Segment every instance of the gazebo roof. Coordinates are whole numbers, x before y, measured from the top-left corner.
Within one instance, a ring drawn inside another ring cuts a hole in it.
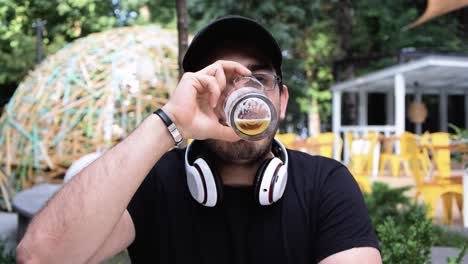
[[[468,90],[468,57],[458,56],[429,56],[406,63],[390,67],[353,79],[335,84],[330,88],[334,91],[349,92],[355,92],[364,91],[377,93],[391,91],[394,89],[395,75],[402,74],[404,77],[406,85],[406,93],[414,93],[416,89],[425,94],[439,94],[442,88],[449,94],[465,94]]]

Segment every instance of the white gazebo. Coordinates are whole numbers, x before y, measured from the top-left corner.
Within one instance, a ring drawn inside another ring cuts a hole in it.
[[[440,95],[439,111],[440,131],[447,131],[448,125],[448,95],[464,95],[465,100],[464,109],[459,109],[465,112],[465,127],[468,127],[468,57],[442,56],[429,56],[421,59],[390,67],[350,80],[335,84],[331,88],[333,93],[332,110],[332,125],[333,133],[345,139],[345,146],[347,146],[346,138],[342,135],[346,132],[351,131],[355,133],[380,132],[386,135],[394,134],[399,135],[405,131],[405,94],[414,94],[415,102],[421,102],[423,94]],[[367,121],[368,105],[367,98],[369,93],[386,93],[385,125],[370,126]],[[345,93],[358,93],[358,126],[342,126],[341,119],[342,96]],[[349,158],[348,148],[344,147],[344,159],[346,163]],[[421,133],[421,123],[416,128],[416,133]],[[337,152],[335,152],[335,159],[340,159]]]

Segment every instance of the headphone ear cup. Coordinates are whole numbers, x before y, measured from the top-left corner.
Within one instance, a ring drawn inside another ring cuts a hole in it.
[[[217,171],[215,166],[207,159],[204,159],[207,164],[209,167],[213,177],[216,194],[217,199],[216,200],[215,206],[219,205],[223,200],[224,193],[223,190],[223,184],[222,180]]]
[[[275,157],[267,162],[267,163],[263,169],[257,172],[262,174],[259,175],[257,188],[258,188],[257,196],[258,194],[258,201],[260,205],[270,205],[272,204],[281,198],[282,192],[284,190],[283,181],[284,177],[280,177],[282,169],[284,170],[283,163],[281,159]],[[281,180],[280,184],[277,184],[278,180]],[[281,189],[282,187],[282,191],[277,189]]]
[[[282,164],[280,168],[278,169],[276,174],[275,177],[275,183],[273,193],[273,202],[275,202],[279,200],[283,195],[286,187],[288,177],[287,166],[283,164]]]
[[[201,192],[198,196],[194,197],[199,203],[208,207],[213,207],[217,205],[220,201],[222,197],[222,188],[221,181],[218,176],[215,170],[213,170],[208,161],[202,158],[198,158],[198,159],[194,161],[193,166],[196,170],[200,178],[200,182],[197,186],[199,191]]]
[[[186,163],[186,171],[187,185],[191,195],[193,199],[202,204],[205,199],[206,195],[206,182],[204,186],[204,184],[202,180],[202,173],[200,168],[194,165],[188,165],[188,163]]]
[[[270,158],[263,161],[260,166],[256,173],[254,185],[254,193],[255,197],[254,197],[256,202],[259,203],[260,199],[261,187],[265,170],[272,159],[273,158]]]

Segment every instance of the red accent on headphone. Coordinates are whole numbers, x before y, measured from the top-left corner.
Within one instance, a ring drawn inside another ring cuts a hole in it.
[[[276,180],[278,176],[278,172],[283,165],[281,162],[276,168],[274,173],[272,177],[269,189],[268,198],[270,204],[274,203],[273,202],[273,191]]]
[[[202,204],[206,204],[207,200],[207,189],[204,175],[203,174],[201,169],[198,164],[195,163],[193,164],[194,166],[197,170],[198,171],[201,178],[204,192],[203,191],[204,195],[204,196]]]

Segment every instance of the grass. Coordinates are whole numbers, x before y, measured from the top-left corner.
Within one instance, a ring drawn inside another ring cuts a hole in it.
[[[435,236],[436,240],[435,238],[434,246],[439,246],[454,247],[459,248],[463,246],[464,245],[468,245],[468,235],[463,234],[463,233],[447,229],[447,228],[441,226],[435,225],[433,227],[433,232]]]
[[[0,264],[14,264],[15,262],[15,256],[13,252],[5,252],[5,242],[0,240]]]

